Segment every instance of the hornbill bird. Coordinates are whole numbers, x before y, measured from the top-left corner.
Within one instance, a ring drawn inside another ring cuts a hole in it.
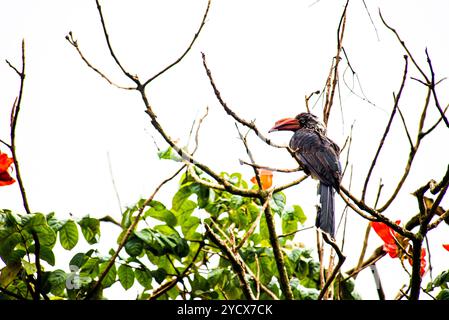
[[[329,234],[334,238],[335,236],[335,215],[334,200],[335,190],[339,192],[341,177],[341,165],[339,161],[340,148],[330,139],[326,135],[326,129],[316,116],[310,113],[302,113],[293,118],[287,118],[277,121],[274,127],[268,132],[277,131],[293,131],[294,133],[290,141],[289,146],[295,154],[297,160],[302,167],[305,173],[320,181],[318,192],[320,196],[320,205],[317,211],[316,227]]]

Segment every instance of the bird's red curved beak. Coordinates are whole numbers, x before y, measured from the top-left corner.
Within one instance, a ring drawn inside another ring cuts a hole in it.
[[[297,119],[293,118],[283,118],[285,119],[281,119],[275,122],[275,126],[270,129],[269,132],[278,131],[295,131],[299,129],[300,127],[300,125]]]

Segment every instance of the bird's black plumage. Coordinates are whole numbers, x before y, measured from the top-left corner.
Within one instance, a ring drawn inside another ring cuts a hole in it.
[[[341,165],[339,161],[340,148],[326,136],[326,130],[317,117],[309,113],[301,113],[294,118],[298,121],[298,128],[295,132],[290,141],[290,147],[295,153],[297,160],[303,167],[306,173],[310,174],[314,178],[320,181],[318,193],[320,194],[320,207],[317,214],[316,226],[326,232],[335,238],[335,217],[334,198],[335,190],[339,191],[341,178]]]

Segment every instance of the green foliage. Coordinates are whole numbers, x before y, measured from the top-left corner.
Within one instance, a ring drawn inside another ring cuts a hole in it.
[[[86,241],[90,244],[94,244],[98,242],[100,235],[100,223],[98,219],[92,218],[88,216],[87,216],[83,218],[77,223],[80,225],[82,233]]]
[[[61,220],[53,213],[48,214],[34,213],[27,215],[17,214],[7,210],[0,210],[0,257],[5,265],[0,271],[0,286],[27,299],[33,299],[27,287],[30,277],[36,278],[37,270],[34,254],[36,246],[34,235],[39,239],[39,255],[41,263],[42,293],[53,299],[104,299],[104,290],[119,281],[124,291],[136,286],[143,290],[138,299],[145,299],[173,280],[177,283],[158,295],[158,299],[196,298],[207,299],[245,299],[239,280],[226,256],[204,236],[204,224],[219,226],[222,231],[217,233],[224,239],[223,232],[236,246],[245,237],[246,241],[238,251],[244,262],[258,277],[258,281],[280,298],[284,298],[280,289],[277,267],[269,238],[268,228],[263,213],[257,226],[248,234],[260,213],[262,205],[260,200],[232,194],[226,191],[213,190],[197,183],[186,171],[181,177],[179,187],[168,205],[159,201],[141,199],[123,212],[116,243],[120,245],[126,236],[123,248],[111,265],[111,259],[118,245],[112,244],[108,254],[98,252],[94,246],[101,238],[101,222],[93,217],[85,216],[75,220]],[[270,205],[284,236],[280,240],[293,292],[296,299],[316,299],[319,291],[319,267],[310,250],[302,248],[292,248],[290,242],[307,218],[299,205],[288,206],[285,194],[279,192],[273,195]],[[54,268],[57,263],[53,249],[58,239],[65,250],[74,252],[66,268]],[[235,186],[248,189],[248,184],[239,173],[222,173],[221,176]],[[75,251],[79,240],[78,226],[91,249],[85,252]],[[173,150],[169,148],[158,155],[163,159],[180,160],[173,155]],[[272,299],[271,295],[261,290],[260,299]],[[248,276],[251,288],[256,291],[256,281]],[[207,176],[196,168],[197,176],[208,181]],[[12,297],[0,293],[0,298],[12,299]],[[136,229],[127,230],[136,221]]]
[[[76,245],[78,241],[78,230],[76,225],[74,221],[70,220],[68,220],[63,224],[59,230],[60,243],[64,249],[69,250],[73,249]]]
[[[449,300],[449,289],[448,285],[449,281],[449,270],[445,271],[444,271],[437,276],[434,280],[429,282],[425,290],[428,293],[434,291],[432,290],[440,289],[436,297],[437,300]]]
[[[119,280],[124,289],[127,290],[133,286],[135,278],[134,271],[130,266],[126,265],[120,265],[117,272]]]

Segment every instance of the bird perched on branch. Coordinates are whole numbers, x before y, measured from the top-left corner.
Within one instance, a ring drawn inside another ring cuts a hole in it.
[[[326,128],[315,115],[308,113],[302,113],[293,118],[287,118],[277,121],[274,127],[268,132],[279,131],[292,131],[294,132],[289,145],[295,155],[296,159],[302,167],[305,173],[320,181],[318,192],[320,196],[320,205],[317,213],[316,226],[333,237],[335,237],[335,215],[334,200],[335,190],[339,192],[341,177],[341,165],[339,161],[340,148],[330,139],[326,135]]]

